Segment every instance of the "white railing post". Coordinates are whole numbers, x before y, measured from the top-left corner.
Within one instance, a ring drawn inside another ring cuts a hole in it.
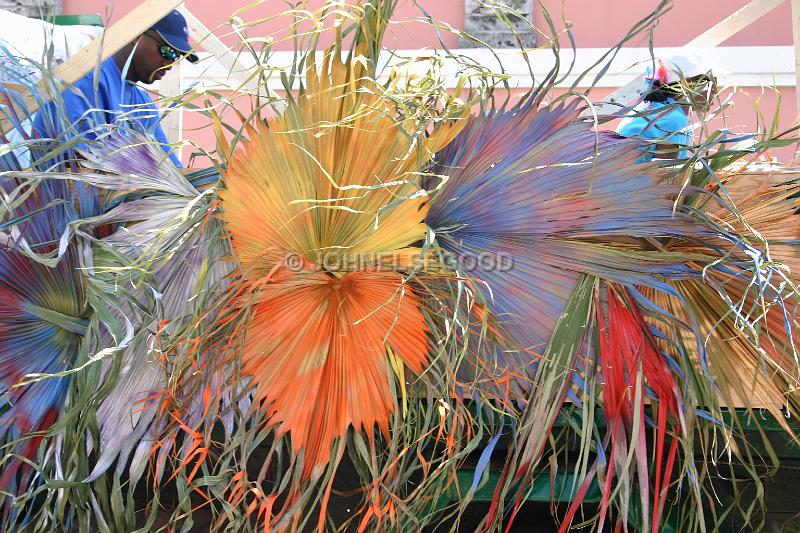
[[[182,140],[183,120],[183,107],[179,105],[170,108],[166,107],[172,103],[167,101],[161,109],[166,114],[162,122],[162,127],[169,142],[172,143],[177,143]],[[159,83],[159,93],[162,98],[168,99],[172,97],[176,97],[183,93],[183,61],[178,61]],[[176,154],[180,160],[181,154],[181,149],[178,145],[176,148]]]

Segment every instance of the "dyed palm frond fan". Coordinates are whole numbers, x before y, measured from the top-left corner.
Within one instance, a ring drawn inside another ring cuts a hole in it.
[[[2,386],[9,405],[3,412],[0,424],[5,444],[0,487],[13,492],[30,484],[32,468],[20,458],[35,456],[43,435],[57,419],[65,404],[69,381],[67,376],[38,380],[37,375],[57,374],[76,365],[80,356],[82,340],[87,332],[90,317],[86,304],[86,288],[80,272],[76,248],[71,248],[53,265],[43,265],[32,258],[33,254],[46,255],[57,251],[59,239],[67,227],[71,211],[66,204],[70,196],[66,187],[57,182],[44,182],[35,188],[35,192],[8,214],[19,213],[13,220],[19,221],[10,234],[3,234],[1,307],[2,325]]]
[[[322,54],[299,53],[286,82],[285,107],[271,110],[261,99],[231,144],[219,113],[206,109],[219,134],[214,169],[183,176],[147,135],[113,126],[82,152],[81,173],[46,164],[3,172],[0,230],[0,429],[4,529],[111,530],[190,528],[201,520],[211,529],[413,531],[429,526],[458,528],[459,519],[481,489],[494,495],[479,529],[492,532],[512,524],[533,485],[566,478],[570,503],[557,514],[563,531],[573,526],[590,491],[600,495],[592,526],[657,531],[680,515],[684,530],[710,529],[721,514],[707,504],[708,464],[694,454],[719,442],[730,464],[744,465],[757,481],[756,458],[741,431],[754,409],[765,408],[796,438],[783,413],[797,416],[800,370],[796,350],[796,186],[777,187],[732,200],[718,186],[674,185],[679,170],[639,163],[641,144],[604,132],[584,116],[584,100],[566,95],[546,105],[547,84],[512,105],[494,106],[497,78],[478,70],[449,92],[433,70],[424,79],[380,81],[382,39],[396,3],[374,0],[310,12],[322,26],[336,18],[334,43]],[[343,517],[334,501],[345,494],[356,503]],[[44,160],[69,149],[53,140]],[[468,62],[451,57],[467,73]]]

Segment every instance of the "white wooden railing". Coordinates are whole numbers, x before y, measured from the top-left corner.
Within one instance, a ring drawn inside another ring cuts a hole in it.
[[[690,47],[707,49],[717,65],[726,70],[731,83],[743,86],[759,85],[800,86],[800,0],[753,0],[687,43]],[[211,58],[196,65],[180,62],[163,78],[157,88],[160,95],[166,97],[178,96],[188,86],[198,81],[222,87],[234,88],[242,86],[248,69],[247,58],[237,56],[178,0],[146,0],[107,29],[103,37],[93,42],[56,68],[56,75],[68,83],[73,83],[88,72],[97,62],[110,56],[172,10],[178,8],[186,18],[191,38],[195,39],[200,57]],[[786,1],[792,5],[793,46],[735,47],[717,47],[725,40]],[[630,48],[622,50],[601,82],[601,86],[620,87],[599,104],[601,111],[614,112],[620,104],[636,99],[642,86],[641,75],[634,75],[631,66],[648,58],[651,52],[645,48]],[[502,67],[511,77],[511,81],[520,87],[531,86],[530,72],[517,51],[499,51]],[[169,139],[175,143],[182,138],[184,111],[180,107],[167,111],[164,127]],[[548,50],[530,50],[529,61],[534,67],[534,74],[545,74],[552,64],[552,52]],[[586,69],[605,50],[581,47],[577,52],[575,73]],[[484,50],[463,49],[458,52],[470,56],[489,69],[500,71],[501,66],[493,56]],[[276,67],[291,63],[292,54],[279,52],[270,58]],[[401,50],[398,55],[407,57],[436,54],[435,51]],[[571,60],[572,51],[563,51],[562,64]],[[26,103],[33,110],[38,103],[31,94]],[[655,49],[656,54],[669,54],[671,49]],[[6,132],[8,124],[0,118],[0,128]],[[561,85],[570,85],[573,80],[568,77]],[[800,91],[796,92],[800,111]]]

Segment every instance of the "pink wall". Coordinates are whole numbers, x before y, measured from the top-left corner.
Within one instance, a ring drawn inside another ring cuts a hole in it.
[[[706,128],[710,131],[724,128],[738,133],[764,130],[770,126],[762,124],[764,120],[770,120],[778,108],[778,99],[772,90],[758,88],[739,88],[733,100],[734,105],[726,110],[724,115],[706,123]],[[184,113],[184,136],[191,139],[206,150],[213,150],[215,146],[214,132],[206,117],[196,113]],[[784,131],[791,126],[795,119],[794,109],[795,105],[795,88],[784,88],[781,95],[781,118],[778,131]],[[770,150],[765,156],[787,164],[791,163],[800,164],[800,160],[795,157],[796,146]],[[599,88],[592,91],[591,95],[594,100],[600,100],[609,94],[613,89]],[[198,156],[190,166],[201,168],[208,165],[208,158]],[[233,114],[228,114],[222,118],[230,124],[238,126],[239,122]],[[184,163],[189,164],[192,151],[188,146],[183,153]],[[614,121],[603,126],[603,129],[613,129],[618,122]],[[726,98],[731,94],[729,90],[721,94],[721,98]],[[552,96],[557,96],[560,92],[554,89]],[[762,114],[759,118],[757,110]]]
[[[657,6],[657,1],[619,0],[542,0],[555,20],[560,20],[562,5],[564,6],[564,18],[572,23],[572,30],[578,47],[604,47],[612,44],[626,33],[631,26]],[[680,46],[751,0],[678,0],[661,19],[654,32],[655,42],[660,46]],[[722,45],[788,45],[792,43],[790,3],[787,1],[727,41]],[[436,47],[438,42],[435,33],[427,24],[413,21],[422,17],[422,11],[409,0],[400,0],[392,32],[394,41],[387,42],[401,48]],[[141,0],[61,0],[64,14],[98,13],[114,22],[141,2]],[[187,7],[210,28],[222,23],[238,8],[249,4],[250,0],[233,0],[212,2],[208,0],[186,0]],[[418,0],[418,4],[435,18],[463,30],[464,14],[464,0]],[[280,1],[271,0],[246,11],[242,16],[247,20],[255,20],[261,17],[273,17],[284,11],[286,4]],[[277,31],[287,25],[288,18],[277,17],[258,28],[261,35]],[[537,10],[533,19],[537,27],[545,28],[544,17]],[[456,41],[455,37],[442,31],[447,46],[453,46]],[[647,46],[647,37],[641,37],[638,42],[631,42],[628,46]],[[323,5],[323,0],[310,0],[309,7],[314,8]]]
[[[239,16],[246,21],[252,22],[267,19],[262,23],[248,29],[248,37],[272,36],[276,39],[275,50],[292,50],[292,42],[286,39],[286,30],[292,22],[292,17],[281,15],[287,10],[287,3],[275,0],[270,0],[246,9],[242,7],[254,3],[247,0],[233,0],[213,2],[208,0],[186,0],[185,5],[211,30],[219,26],[221,31],[214,31],[229,45],[238,43],[239,39],[231,33],[226,21],[241,8]],[[459,29],[463,29],[464,15],[464,1],[432,0],[418,0],[421,9],[410,0],[400,0],[396,10],[393,24],[387,37],[386,46],[401,48],[438,47],[436,32],[430,25],[422,21],[426,12],[436,19],[450,24]],[[62,0],[62,10],[64,14],[96,13],[113,23],[141,2],[141,0]],[[449,48],[456,45],[457,37],[450,32],[441,31],[442,39]],[[325,0],[309,0],[307,9],[317,9],[325,4]]]
[[[608,47],[626,34],[633,25],[652,11],[659,3],[654,0],[643,1],[629,0],[541,0],[554,18],[561,13],[563,3],[565,18],[572,22],[572,30],[577,47]],[[671,9],[660,20],[654,31],[655,45],[664,47],[681,46],[752,0],[675,0]],[[787,1],[720,45],[726,46],[769,45],[792,45],[791,14],[791,3]],[[625,46],[647,46],[649,36],[644,35],[630,42]],[[536,23],[543,23],[543,18]]]
[[[555,20],[564,19],[570,22],[577,47],[608,47],[622,38],[632,25],[653,10],[658,2],[630,0],[542,0]],[[659,46],[681,46],[750,0],[679,0],[659,21],[653,33],[654,45]],[[439,46],[436,32],[423,19],[423,11],[410,0],[400,0],[386,42],[386,46],[403,49]],[[792,45],[790,5],[788,1],[722,44],[729,46],[760,45]],[[753,105],[756,100],[763,115],[770,118],[779,100],[772,91],[749,87],[740,89],[734,100],[735,105],[728,115],[727,126],[735,131],[755,131],[761,124]],[[280,15],[287,4],[276,0],[270,0],[239,14],[244,21],[262,21],[246,30],[249,37],[271,36],[276,39],[274,49],[291,50],[293,43],[284,37],[291,18]],[[230,45],[238,42],[226,22],[235,9],[249,4],[251,0],[186,0],[186,6]],[[62,0],[63,13],[99,13],[114,23],[142,0]],[[464,26],[464,0],[418,0],[418,5],[436,19],[460,30]],[[185,119],[186,136],[208,149],[213,148],[213,136],[203,117],[187,113]],[[797,115],[794,89],[782,88],[781,127],[788,127]],[[447,47],[456,46],[457,38],[443,29],[440,34]],[[648,46],[649,34],[629,42],[626,46]],[[540,28],[546,27],[542,13],[538,10],[534,15],[534,24]],[[595,90],[591,96],[597,101],[610,90]],[[777,152],[784,161],[793,155],[792,149]],[[309,7],[313,9],[324,4],[324,0],[310,0]],[[568,46],[566,38],[562,36],[562,44]]]

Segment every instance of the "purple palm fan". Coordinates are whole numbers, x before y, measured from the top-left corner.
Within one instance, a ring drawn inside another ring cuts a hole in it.
[[[147,270],[152,276],[145,288],[134,291],[141,300],[149,290],[158,295],[158,309],[146,312],[131,306],[126,313],[142,334],[122,355],[121,368],[114,387],[98,406],[97,419],[100,428],[99,457],[86,481],[97,479],[117,461],[117,475],[121,474],[132,452],[129,480],[134,486],[145,466],[160,422],[156,420],[160,395],[166,387],[169,369],[164,367],[151,345],[155,341],[151,332],[159,330],[168,335],[198,321],[196,313],[208,301],[212,301],[225,289],[228,275],[232,272],[231,252],[221,220],[216,219],[214,197],[210,191],[201,194],[187,180],[149,137],[133,131],[120,129],[112,131],[103,143],[84,153],[89,167],[101,171],[74,177],[100,187],[118,191],[112,209],[91,221],[92,225],[115,224],[119,229],[96,243],[95,266],[99,270],[117,271],[119,259]],[[203,321],[193,326],[202,328]],[[102,263],[111,258],[112,264]]]
[[[542,353],[581,273],[591,274],[626,285],[647,285],[669,290],[658,277],[680,278],[691,275],[686,256],[646,250],[637,238],[672,237],[700,238],[703,230],[686,215],[675,211],[669,196],[677,191],[658,184],[651,167],[633,164],[640,154],[638,142],[593,130],[590,123],[579,118],[578,102],[549,108],[524,107],[472,118],[457,138],[437,155],[437,166],[431,172],[449,177],[431,203],[426,223],[433,228],[440,246],[462,264],[476,267],[464,273],[485,282],[491,292],[490,309],[513,346],[490,356],[491,371],[497,376],[509,371],[534,370],[536,355]]]
[[[155,421],[159,403],[159,393],[166,387],[167,371],[149,345],[153,340],[151,335],[143,335],[122,353],[122,367],[113,391],[101,402],[97,412],[97,419],[101,429],[100,455],[87,482],[96,479],[118,459],[118,474],[124,466],[131,452],[141,445],[152,447],[153,435],[157,433]],[[180,260],[154,264],[154,287],[160,294],[159,320],[131,307],[128,316],[137,321],[137,330],[156,331],[161,319],[165,331],[174,331],[192,323],[194,308],[191,302],[198,297],[213,300],[227,285],[227,276],[231,273],[233,265],[229,260],[230,251],[220,237],[221,221],[212,218],[202,231],[198,224],[188,224],[171,239],[166,240],[180,256]],[[137,223],[119,231],[102,240],[104,245],[110,245],[133,260],[137,258],[137,253],[147,248],[141,238],[146,234]],[[137,452],[129,467],[131,483],[135,484],[145,466],[149,455],[143,452]]]

